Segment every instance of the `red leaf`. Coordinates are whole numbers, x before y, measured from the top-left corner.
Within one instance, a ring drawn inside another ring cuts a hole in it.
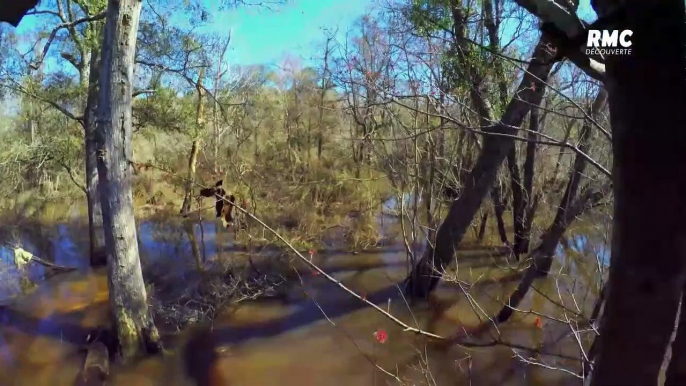
[[[542,323],[540,318],[538,317],[536,317],[535,320],[535,326],[540,329],[542,328]]]
[[[387,338],[387,333],[383,330],[377,330],[374,334],[375,337],[378,342],[383,344],[384,343],[386,342]]]

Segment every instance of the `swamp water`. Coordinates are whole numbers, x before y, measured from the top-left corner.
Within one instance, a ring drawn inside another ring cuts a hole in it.
[[[595,299],[593,282],[595,262],[607,259],[607,250],[593,247],[595,239],[582,234],[571,238],[566,247],[560,247],[552,278],[536,282],[519,310],[531,310],[559,319],[540,317],[540,327],[536,314],[516,312],[510,322],[470,338],[469,342],[481,347],[440,349],[403,329],[372,308],[361,303],[322,277],[309,274],[302,268],[302,283],[295,286],[285,300],[244,301],[215,318],[208,336],[191,347],[186,344],[200,330],[191,326],[166,343],[170,355],[148,358],[127,366],[113,365],[108,384],[127,386],[152,385],[176,386],[200,384],[225,385],[374,385],[399,384],[398,380],[375,367],[375,363],[407,384],[466,385],[540,385],[581,384],[572,374],[546,367],[580,370],[580,361],[560,357],[579,358],[579,345],[568,324],[561,322],[579,312],[588,315]],[[0,257],[8,284],[0,288],[6,306],[0,308],[0,385],[76,385],[85,354],[80,350],[90,330],[106,323],[108,307],[106,274],[103,269],[92,271],[87,268],[87,231],[78,226],[62,224],[49,230],[16,232],[23,248],[55,264],[82,268],[77,271],[46,278],[45,268],[32,262],[28,268],[29,286],[17,279],[11,249],[0,246]],[[398,287],[407,274],[405,248],[399,243],[368,252],[354,254],[333,250],[316,252],[313,261],[345,285],[407,323],[446,337],[473,328],[495,315],[519,281],[519,273],[491,248],[465,245],[458,258],[457,282],[440,284],[431,302],[408,306]],[[141,258],[178,275],[180,287],[185,274],[191,274],[199,265],[185,229],[148,221],[139,223]],[[220,228],[212,220],[195,227],[195,238],[203,261],[244,256],[233,248],[233,233]],[[555,356],[541,356],[522,350],[512,350],[519,345],[539,349]],[[579,327],[579,338],[587,348],[593,333]],[[375,340],[374,331],[384,330],[388,337],[384,344]],[[507,346],[489,344],[494,337],[507,342]],[[536,361],[539,365],[526,365],[525,360]]]

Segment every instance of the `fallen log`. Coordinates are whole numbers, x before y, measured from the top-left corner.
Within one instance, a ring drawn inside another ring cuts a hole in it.
[[[30,262],[35,262],[49,268],[59,271],[72,271],[78,269],[74,267],[68,267],[55,264],[42,259],[23,249],[18,247],[11,246],[6,244],[6,245],[13,250],[14,254],[15,263],[20,270],[24,266]]]

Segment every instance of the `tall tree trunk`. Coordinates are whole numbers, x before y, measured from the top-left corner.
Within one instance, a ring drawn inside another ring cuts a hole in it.
[[[88,76],[88,91],[86,104],[84,114],[84,124],[85,138],[84,142],[85,152],[85,164],[86,172],[85,183],[87,203],[89,239],[89,248],[90,262],[91,266],[105,265],[106,261],[102,258],[105,245],[103,230],[103,222],[100,201],[98,197],[97,141],[96,140],[96,118],[98,102],[98,84],[100,60],[100,51],[96,45],[91,52]]]
[[[193,196],[193,188],[195,179],[197,162],[197,158],[199,151],[199,139],[195,138],[192,142],[188,163],[188,170],[186,183],[185,190],[184,199],[180,213],[183,215],[187,214],[190,210]]]
[[[517,259],[519,258],[525,225],[525,207],[522,190],[522,183],[517,158],[517,150],[516,146],[512,146],[507,156],[507,163],[510,176],[510,182],[512,193],[512,210],[514,234],[514,239],[513,250]],[[491,58],[499,91],[498,98],[502,109],[506,106],[508,98],[508,80],[505,76],[501,58],[495,54],[501,50],[498,32],[497,17],[499,17],[495,11],[493,2],[489,0],[483,1],[484,19],[484,24],[488,33],[489,41],[489,47],[493,53]],[[499,215],[496,211],[498,226],[503,243],[508,244],[506,232],[503,222],[502,215],[504,208],[501,208]],[[499,200],[503,200],[502,194]]]
[[[159,351],[161,345],[158,333],[147,305],[147,297],[139,257],[131,184],[132,168],[132,91],[135,48],[142,0],[109,0],[108,4],[102,51],[98,116],[98,157],[99,187],[103,216],[105,243],[107,248],[109,297],[122,358],[128,360],[145,351]]]
[[[626,12],[623,20],[611,29],[633,30],[631,55],[607,56],[607,86],[610,97],[610,113],[612,122],[614,207],[612,249],[608,293],[600,328],[601,339],[596,367],[592,373],[591,385],[655,385],[674,327],[685,279],[686,206],[682,203],[686,190],[686,175],[683,171],[686,156],[681,139],[686,122],[686,60],[686,27],[684,0],[628,1],[620,3]],[[677,358],[684,354],[677,349]]]
[[[184,199],[180,213],[184,215],[190,211],[193,195],[193,188],[195,181],[197,162],[197,158],[199,151],[200,140],[199,137],[203,127],[204,123],[203,87],[202,85],[205,69],[206,68],[202,67],[196,85],[196,91],[198,96],[196,110],[196,126],[188,163],[188,173],[186,183]]]
[[[219,150],[221,139],[225,129],[222,128],[219,121],[218,112],[219,105],[216,97],[219,93],[222,83],[222,77],[225,73],[224,66],[224,59],[232,38],[233,30],[229,30],[229,35],[219,57],[216,74],[214,80],[214,94],[215,98],[213,100],[213,132],[214,136],[213,141],[213,167],[215,175],[222,173],[219,161]],[[199,93],[203,90],[199,89],[197,90]]]
[[[516,258],[519,260],[519,253],[523,239],[523,234],[525,226],[525,222],[524,215],[525,211],[523,197],[523,193],[521,177],[517,160],[517,155],[516,146],[513,146],[507,157],[507,161],[510,178],[512,194],[512,208],[514,235],[514,239],[513,250]]]
[[[477,236],[477,240],[480,245],[482,243],[485,236],[486,228],[487,228],[488,214],[489,214],[488,210],[484,210],[484,212],[481,218],[478,232]]]
[[[537,133],[539,132],[541,121],[539,117],[539,107],[533,106],[530,113],[530,122],[528,136],[529,141],[526,148],[526,156],[523,168],[524,169],[523,184],[523,208],[525,220],[521,235],[515,235],[515,242],[514,249],[516,254],[528,253],[529,248],[531,229],[538,202],[538,197],[535,198],[533,194],[533,183],[535,168],[535,161],[537,144],[534,142],[537,138]]]
[[[463,192],[459,198],[453,202],[445,219],[438,230],[434,247],[427,245],[425,254],[406,281],[406,291],[411,295],[417,297],[426,297],[436,286],[440,278],[439,274],[450,263],[457,248],[486,194],[492,189],[499,168],[514,144],[514,140],[510,137],[485,135],[483,147],[475,165],[467,179]],[[554,63],[553,56],[547,48],[548,44],[545,33],[536,47],[527,71],[512,100],[508,105],[502,118],[498,123],[483,130],[489,133],[515,135],[531,105],[538,105],[542,99],[547,79]]]
[[[494,210],[496,218],[497,226],[500,238],[503,244],[508,245],[509,243],[506,230],[503,215],[504,217],[505,205],[502,199],[501,188],[497,185],[492,188],[491,193],[491,198],[493,202]]]
[[[553,177],[549,185],[553,190],[557,182],[560,168],[562,161],[563,156],[565,152],[565,148],[560,146],[557,159],[555,167],[553,173],[552,172]],[[562,140],[562,143],[566,143],[571,135],[571,132],[577,120],[573,118],[569,120],[565,130],[565,134]]]

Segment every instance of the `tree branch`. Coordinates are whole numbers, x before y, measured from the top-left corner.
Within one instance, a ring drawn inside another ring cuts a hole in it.
[[[552,23],[561,33],[557,36],[553,36],[554,43],[559,47],[564,47],[569,46],[569,42],[578,40],[578,37],[584,35],[586,31],[585,27],[580,19],[575,15],[553,0],[515,0],[516,3],[544,22]],[[587,74],[593,78],[602,81],[605,76],[605,65],[588,57],[577,48],[573,48],[564,53],[573,63]]]
[[[87,194],[87,190],[83,184],[79,183],[76,179],[73,169],[67,165],[67,164],[60,160],[56,161],[67,171],[70,178],[75,185],[85,194]]]
[[[84,123],[84,116],[76,116],[63,106],[54,101],[45,98],[31,92],[25,88],[15,82],[14,87],[10,86],[4,86],[15,91],[18,91],[22,93],[35,99],[48,104],[69,118],[78,122],[83,125]]]
[[[90,22],[104,19],[106,14],[103,12],[96,15],[86,17],[75,20],[71,22],[62,23],[53,29],[49,36],[46,44],[40,57],[33,63],[28,66],[35,70],[39,68],[47,55],[51,45],[55,38],[58,32],[62,29],[69,29],[86,22]]]

